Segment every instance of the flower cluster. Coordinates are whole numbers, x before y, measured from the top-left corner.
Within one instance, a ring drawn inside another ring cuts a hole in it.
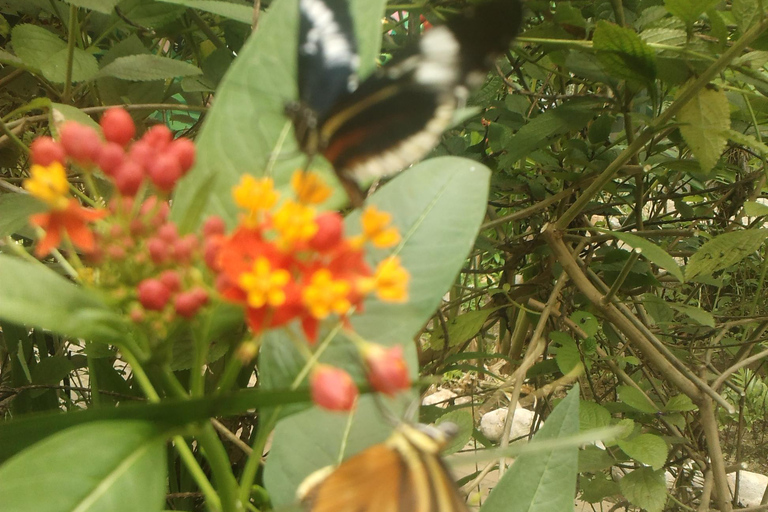
[[[361,233],[346,237],[342,215],[317,209],[332,192],[316,173],[298,170],[291,179],[292,197],[281,197],[270,178],[256,178],[246,174],[233,192],[234,201],[244,212],[237,227],[229,234],[221,218],[208,218],[200,234],[181,234],[169,217],[168,195],[194,162],[195,148],[190,139],[174,139],[166,126],[154,126],[135,142],[136,128],[128,112],[117,108],[107,110],[100,122],[103,138],[95,129],[69,121],[59,129],[59,140],[42,136],[30,146],[33,165],[24,186],[30,194],[46,204],[48,210],[30,219],[46,232],[35,252],[44,257],[66,238],[86,254],[87,269],[75,258],[81,280],[105,291],[136,325],[142,327],[150,342],[162,342],[174,321],[192,320],[211,300],[222,299],[242,306],[253,335],[297,321],[310,345],[315,345],[321,323],[334,317],[348,328],[349,315],[363,310],[365,297],[372,295],[389,302],[406,302],[409,276],[397,256],[389,256],[373,268],[364,260],[367,247],[388,248],[400,243],[400,235],[389,214],[370,206],[360,215]],[[372,388],[390,395],[411,386],[401,347],[387,348],[366,342],[347,330],[348,337],[358,349]],[[315,364],[310,375],[311,394],[318,405],[333,410],[350,410],[359,392],[348,372],[326,364]],[[85,196],[67,182],[67,167],[81,170],[87,179],[92,171],[101,171],[113,185],[115,192],[104,209],[85,208],[70,193]]]
[[[401,302],[407,299],[408,274],[395,256],[385,259],[373,270],[365,261],[364,245],[369,242],[378,247],[390,247],[399,241],[397,230],[390,226],[391,216],[370,207],[362,216],[362,233],[354,237],[344,237],[343,217],[335,212],[318,212],[314,206],[328,199],[331,191],[316,174],[306,171],[297,171],[291,180],[295,197],[281,201],[271,179],[245,176],[234,191],[235,202],[246,211],[233,234],[207,237],[205,246],[206,262],[218,274],[217,287],[222,296],[245,307],[249,325],[256,334],[266,328],[278,327],[298,319],[310,344],[316,340],[319,323],[332,315],[345,318],[353,311],[362,311],[364,297],[375,292],[382,300]]]

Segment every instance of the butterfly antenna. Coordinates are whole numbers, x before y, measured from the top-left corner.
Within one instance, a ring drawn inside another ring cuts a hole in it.
[[[281,150],[290,131],[292,125],[291,121],[287,121],[284,126],[281,132],[271,153],[265,169],[264,176],[272,176],[273,169]]]

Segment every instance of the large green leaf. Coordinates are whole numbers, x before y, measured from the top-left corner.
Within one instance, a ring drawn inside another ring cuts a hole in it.
[[[669,12],[683,20],[688,25],[692,25],[699,17],[703,13],[721,1],[719,0],[664,0],[665,6]]]
[[[604,231],[609,232],[611,235],[625,243],[634,249],[641,251],[641,254],[651,262],[667,271],[681,282],[683,282],[684,278],[682,270],[673,257],[669,255],[666,251],[657,245],[642,237],[629,233],[610,231]]]
[[[561,512],[567,510],[572,510],[575,491],[578,466],[578,447],[573,447],[520,455],[493,489],[482,507],[480,512],[518,512],[525,511],[548,512]],[[544,443],[574,435],[579,431],[579,389],[577,385],[570,391],[565,399],[554,409],[544,425],[536,434],[532,442]]]
[[[488,169],[473,161],[449,157],[430,159],[400,174],[369,199],[378,209],[393,213],[393,222],[403,235],[402,244],[393,251],[402,258],[402,263],[411,275],[408,302],[403,304],[386,303],[373,299],[366,302],[364,312],[353,317],[352,324],[356,332],[366,339],[387,345],[402,344],[413,377],[417,374],[415,346],[409,341],[434,312],[445,292],[449,289],[471,248],[484,215],[489,177]],[[312,471],[337,462],[347,417],[313,409],[287,418],[278,424],[265,474],[265,480],[274,504],[283,504],[293,501],[296,487]],[[292,382],[304,362],[287,338],[272,335],[263,346],[260,364],[263,385],[274,388],[285,388]],[[385,438],[393,426],[380,414],[377,405],[367,398],[358,404],[345,454],[349,455]],[[358,356],[348,343],[339,342],[331,345],[322,360],[349,370],[358,380],[363,378]],[[359,215],[355,213],[347,218],[347,232],[354,235],[359,229]],[[374,264],[393,252],[381,250],[371,255]],[[413,399],[412,394],[403,394],[394,409],[403,409],[403,403]]]
[[[651,84],[656,79],[656,69],[655,54],[646,42],[642,40],[638,34],[631,30],[605,21],[599,21],[593,37],[593,47],[597,52],[597,56],[604,67],[606,72],[617,78],[627,80],[645,85]]]
[[[99,71],[99,77],[112,77],[132,81],[152,81],[184,76],[193,76],[202,74],[202,70],[184,61],[153,55],[132,55],[117,58]]]
[[[664,470],[654,470],[649,467],[641,467],[629,473],[622,478],[619,483],[622,492],[629,502],[649,512],[662,512],[667,498],[666,486]]]
[[[757,251],[768,237],[768,229],[755,229],[736,231],[722,234],[704,244],[690,259],[685,269],[686,278],[690,280],[698,276],[709,275],[735,264]]]
[[[705,88],[701,90],[687,103],[681,108],[676,117],[680,125],[680,131],[693,154],[697,158],[703,172],[709,172],[717,163],[726,145],[730,126],[730,111],[728,99],[724,91]]]
[[[12,420],[0,424],[0,461],[7,459],[27,447],[45,438],[70,427],[90,423],[117,420],[146,420],[172,429],[217,416],[224,416],[240,414],[250,409],[272,407],[279,405],[307,402],[309,398],[307,390],[289,391],[282,390],[270,391],[247,389],[228,395],[213,396],[189,400],[169,400],[159,404],[134,403],[122,404],[118,407],[97,407],[63,414],[59,411],[53,413],[22,415]]]
[[[46,205],[27,194],[2,194],[0,197],[0,237],[4,237],[16,233],[27,225],[29,216],[33,214],[46,210]]]
[[[13,28],[12,35],[13,46],[17,56],[29,67],[38,70],[49,80],[55,83],[64,83],[66,79],[66,73],[68,62],[68,54],[66,42],[44,28],[30,24],[21,24]],[[74,83],[92,78],[98,72],[98,65],[95,57],[79,48],[74,48],[71,79]]]
[[[660,436],[648,433],[632,437],[627,439],[619,440],[618,445],[625,453],[642,464],[648,465],[656,469],[661,469],[666,461],[668,450],[665,442]]]
[[[120,0],[63,0],[67,3],[80,7],[96,11],[105,14],[111,14]]]
[[[284,188],[294,170],[306,164],[306,158],[301,155],[292,135],[288,133],[279,147],[280,135],[290,124],[283,110],[286,103],[297,99],[296,77],[298,13],[297,0],[276,0],[260,20],[258,28],[246,43],[220,83],[213,108],[209,111],[197,142],[198,153],[196,165],[176,190],[173,219],[201,218],[205,214],[218,214],[231,223],[236,219],[237,211],[231,199],[231,189],[244,173],[263,175],[271,158],[274,162],[273,172],[278,188]],[[371,71],[375,65],[381,41],[381,17],[386,2],[382,0],[354,0],[351,5],[361,60],[361,77]],[[316,157],[312,166],[324,171],[328,181],[334,181],[329,167]],[[342,205],[346,198],[339,186],[328,205]],[[201,189],[209,199],[204,209],[199,206]]]
[[[5,510],[20,512],[98,512],[108,510],[112,512],[151,512],[163,510],[166,484],[166,454],[164,433],[151,423],[139,421],[103,422],[72,428],[55,435],[18,454],[0,467],[0,502]]]
[[[98,341],[118,344],[128,331],[123,318],[111,309],[94,293],[75,285],[41,264],[33,263],[5,255],[0,255],[0,319],[14,323],[42,328],[56,333]]]

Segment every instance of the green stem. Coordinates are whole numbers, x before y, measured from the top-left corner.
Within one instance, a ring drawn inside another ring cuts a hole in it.
[[[279,406],[273,409],[269,417],[262,423],[260,423],[255,440],[252,446],[253,452],[249,455],[242,473],[240,481],[240,501],[243,503],[248,503],[250,499],[250,494],[260,463],[266,441],[269,434],[275,426],[282,408]],[[338,322],[337,324],[320,343],[315,351],[307,360],[304,366],[299,372],[289,388],[292,390],[296,390],[304,379],[315,365],[320,356],[327,348],[332,340],[342,328],[342,323]]]
[[[708,85],[723,69],[768,27],[768,21],[764,20],[751,28],[694,81],[688,83],[680,92],[675,101],[640,134],[592,183],[574,202],[555,224],[556,230],[564,230],[579,215],[584,208],[604,187],[608,182],[612,180],[617,171],[644,147],[656,134],[659,130],[663,129],[686,104],[702,89]]]
[[[238,498],[238,483],[233,474],[230,461],[227,453],[221,441],[210,423],[206,422],[200,429],[196,437],[200,444],[211,467],[221,501],[221,505],[223,512],[236,512],[243,509],[241,502]]]
[[[67,50],[67,62],[64,91],[62,95],[62,103],[69,103],[71,93],[73,64],[75,45],[75,36],[77,29],[77,17],[78,9],[74,3],[70,5]]]
[[[16,136],[6,124],[6,123],[0,120],[0,130],[8,137],[11,142],[15,145],[27,156],[30,152],[29,148]]]
[[[222,503],[216,491],[209,481],[199,464],[193,453],[183,437],[179,435],[173,437],[174,447],[201,491],[205,496],[206,505],[217,512],[222,510]]]

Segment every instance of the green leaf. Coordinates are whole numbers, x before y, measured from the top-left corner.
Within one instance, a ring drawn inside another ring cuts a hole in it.
[[[737,26],[742,33],[747,31],[753,24],[759,20],[761,12],[759,0],[733,0],[731,6],[731,13],[736,21]]]
[[[5,237],[16,233],[27,225],[29,216],[47,210],[45,205],[28,194],[15,194],[5,193],[0,195],[0,237]]]
[[[715,320],[713,316],[710,312],[698,307],[672,303],[668,303],[669,307],[687,316],[699,324],[710,327],[715,327]]]
[[[97,407],[63,414],[58,409],[53,413],[23,415],[0,424],[0,461],[5,460],[29,446],[45,438],[70,427],[98,422],[120,420],[142,420],[164,425],[170,428],[177,428],[212,417],[237,415],[249,410],[298,403],[305,403],[309,401],[309,394],[307,390],[290,391],[266,391],[258,389],[245,389],[229,395],[213,395],[206,398],[178,400],[166,400],[158,404],[134,403],[124,403],[117,407]]]
[[[131,422],[103,422],[72,428],[50,437],[13,457],[0,467],[0,499],[4,508],[18,512],[64,511],[95,512],[106,510],[113,512],[126,512],[138,510],[150,512],[164,510],[166,482],[166,459],[165,436],[157,427],[147,422],[135,421]]]
[[[626,244],[633,249],[638,250],[652,263],[667,271],[681,282],[685,282],[682,270],[673,257],[668,254],[665,250],[645,238],[629,233],[604,230],[601,231],[608,233]]]
[[[664,411],[693,411],[699,409],[691,400],[688,396],[683,394],[679,394],[674,396],[669,399],[667,403],[664,407]]]
[[[611,422],[611,414],[606,408],[593,402],[582,400],[580,403],[580,431],[584,431],[597,428],[601,428],[609,426]]]
[[[583,366],[578,348],[575,342],[571,339],[569,343],[564,343],[557,349],[557,353],[555,358],[560,372],[564,374],[568,374],[575,370],[579,366],[583,372]]]
[[[578,472],[582,473],[586,472],[591,473],[597,473],[614,465],[614,458],[605,450],[593,445],[589,445],[579,451]]]
[[[65,335],[116,344],[125,336],[128,330],[122,317],[108,308],[95,294],[76,286],[41,264],[25,261],[5,255],[0,255],[0,319],[18,324],[38,327]]]
[[[33,384],[42,385],[56,385],[69,375],[75,368],[73,361],[63,356],[51,356],[42,359],[40,362],[32,367],[31,374]]]
[[[254,9],[252,6],[244,5],[216,0],[158,0],[159,2],[178,5],[200,10],[214,14],[250,25],[253,23]]]
[[[704,244],[690,259],[685,269],[686,279],[691,280],[698,276],[706,276],[731,266],[758,251],[768,236],[768,229],[754,229],[728,232],[720,235]]]
[[[63,0],[64,2],[83,8],[99,12],[105,14],[112,14],[116,5],[121,1],[119,0]]]
[[[149,28],[158,28],[168,24],[180,18],[185,13],[185,8],[180,6],[175,7],[153,0],[122,0],[120,3],[121,10],[125,16],[133,22],[141,26]]]
[[[25,64],[35,69],[40,70],[46,61],[54,54],[62,50],[66,50],[66,43],[53,33],[39,26],[30,24],[21,24],[15,26],[12,30],[11,35],[11,39],[15,53]]]
[[[698,20],[699,16],[710,8],[719,3],[721,0],[664,0],[665,6],[670,13],[684,21],[689,26]]]
[[[698,91],[695,97],[683,106],[675,117],[680,124],[680,131],[693,154],[699,162],[702,172],[707,173],[716,165],[727,143],[727,135],[730,128],[730,112],[728,100],[725,91],[705,88]]]
[[[71,82],[80,82],[89,80],[97,74],[98,70],[98,64],[94,56],[78,48],[75,48],[73,54]],[[53,83],[62,84],[66,82],[66,73],[68,62],[68,53],[66,48],[54,53],[43,63],[40,68],[43,75]]]
[[[763,155],[768,155],[768,145],[765,144],[759,141],[752,135],[742,133],[732,129],[727,131],[727,138],[737,143],[750,148]],[[768,55],[768,52],[762,52],[767,55]]]
[[[744,204],[744,211],[745,215],[752,217],[764,216],[768,215],[768,205],[761,203],[750,201],[746,201]]]
[[[552,138],[572,130],[579,130],[595,117],[595,106],[592,102],[571,101],[552,109],[547,109],[544,113],[539,115],[526,124],[513,135],[502,142],[503,149],[507,152],[503,157],[504,164],[512,165],[535,150],[549,145]]]
[[[629,439],[620,440],[616,443],[622,451],[640,463],[651,466],[655,469],[659,469],[664,466],[668,453],[668,449],[666,444],[662,438],[653,434],[645,433]]]
[[[589,336],[595,336],[599,330],[599,321],[593,314],[586,311],[576,311],[568,317],[585,332]]]
[[[103,77],[113,77],[130,81],[148,81],[168,79],[176,77],[193,76],[202,74],[202,70],[184,61],[153,55],[132,55],[117,58],[99,71],[98,76]]]
[[[58,127],[66,121],[73,121],[91,127],[101,134],[101,127],[96,121],[87,114],[76,107],[69,105],[57,103],[51,103],[50,122],[53,131],[58,137]]]
[[[471,412],[467,409],[462,409],[449,412],[443,415],[437,420],[436,425],[439,425],[445,422],[449,422],[455,424],[458,428],[458,434],[452,438],[448,445],[443,449],[442,454],[444,456],[450,455],[459,451],[471,440],[474,429],[474,424]]]
[[[632,504],[644,509],[648,512],[661,512],[667,499],[666,484],[664,474],[664,470],[656,470],[646,467],[641,467],[625,475],[619,482],[620,488],[625,498]]]
[[[557,449],[536,453],[521,454],[493,489],[482,507],[480,512],[516,512],[525,511],[548,512],[559,512],[572,509],[575,491],[578,466],[578,449],[574,447]],[[579,428],[579,389],[576,385],[555,408],[544,425],[536,434],[532,442],[543,443],[576,434]]]
[[[620,400],[627,405],[641,412],[652,414],[655,414],[658,410],[641,391],[631,386],[624,385],[618,386],[617,390]]]
[[[593,47],[597,52],[597,56],[607,73],[617,78],[645,85],[652,83],[656,77],[656,64],[654,51],[640,37],[637,33],[632,30],[601,20],[598,23],[593,36]]]
[[[604,475],[597,475],[594,479],[588,480],[583,484],[582,490],[581,499],[589,503],[601,503],[605,498],[619,494],[621,491],[618,483],[606,478]]]
[[[17,67],[23,66],[23,61],[19,58],[4,50],[0,49],[0,64],[6,64],[11,65]]]
[[[300,151],[292,134],[288,133],[281,147],[277,145],[282,133],[291,124],[284,114],[285,103],[296,100],[298,94],[296,73],[298,30],[297,1],[274,1],[267,13],[261,16],[258,29],[247,41],[219,85],[216,102],[207,114],[197,142],[196,165],[176,189],[172,216],[175,220],[216,213],[232,225],[237,217],[236,207],[231,199],[231,190],[243,173],[262,175],[271,159],[275,161],[272,171],[278,189],[287,189],[293,170],[306,165],[306,158]],[[355,25],[361,64],[361,77],[375,68],[381,42],[381,17],[384,11],[385,0],[356,0],[349,4]],[[313,165],[330,183],[337,183],[329,166],[322,158],[314,158]],[[340,185],[335,184],[335,195],[324,206],[331,208],[346,204],[346,197]],[[209,199],[202,214],[193,204],[199,204],[202,190]]]
[[[447,326],[449,345],[451,347],[459,346],[473,338],[480,330],[489,316],[496,309],[492,308],[488,308],[475,311],[471,311],[460,315],[447,322]],[[430,346],[436,350],[442,350],[444,346],[444,333],[442,328],[436,328],[430,340]]]

